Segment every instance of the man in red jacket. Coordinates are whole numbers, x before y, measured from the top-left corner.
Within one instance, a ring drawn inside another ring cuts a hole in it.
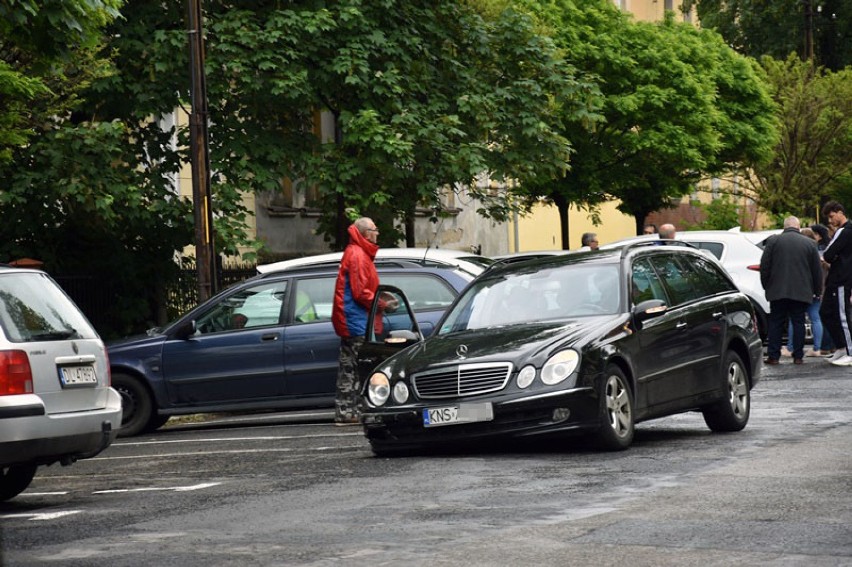
[[[363,217],[356,220],[348,229],[349,241],[342,258],[336,282],[332,318],[333,325],[336,333],[341,339],[335,408],[335,420],[337,424],[356,424],[360,422],[359,399],[359,388],[357,372],[357,360],[358,352],[365,339],[368,314],[379,283],[379,278],[374,265],[374,259],[379,247],[377,243],[378,231],[374,222],[369,218]]]

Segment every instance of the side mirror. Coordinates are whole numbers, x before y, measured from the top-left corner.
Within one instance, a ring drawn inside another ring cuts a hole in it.
[[[420,338],[417,333],[407,330],[395,330],[390,332],[384,340],[384,344],[395,345],[404,344],[408,345],[418,341]]]
[[[183,322],[177,326],[173,332],[174,337],[178,339],[185,340],[196,333],[196,325],[195,320],[189,320]]]
[[[641,323],[649,319],[660,316],[666,312],[668,308],[666,303],[662,300],[656,299],[652,299],[643,301],[634,307],[632,313],[637,326],[641,326]]]

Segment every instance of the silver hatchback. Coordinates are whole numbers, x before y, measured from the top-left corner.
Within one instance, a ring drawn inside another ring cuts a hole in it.
[[[28,487],[38,466],[57,463],[68,465],[79,459],[93,457],[113,442],[121,423],[121,398],[110,386],[110,374],[105,346],[94,329],[76,306],[49,276],[43,272],[0,265],[0,502],[13,498]]]

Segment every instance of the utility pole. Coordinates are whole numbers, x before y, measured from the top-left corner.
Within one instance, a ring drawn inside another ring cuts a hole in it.
[[[814,57],[814,42],[813,38],[814,30],[814,21],[813,0],[803,0],[805,21],[805,59],[813,63]]]
[[[198,277],[199,302],[203,302],[215,294],[217,286],[217,269],[214,261],[215,255],[212,206],[209,169],[207,92],[204,65],[205,54],[202,24],[203,18],[201,0],[188,0],[188,32],[190,51],[191,99],[190,128],[190,144],[196,253],[196,262]]]

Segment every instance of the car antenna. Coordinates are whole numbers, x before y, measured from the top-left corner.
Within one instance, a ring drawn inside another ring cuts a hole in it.
[[[421,261],[421,265],[426,266],[426,261],[428,253],[432,246],[432,240],[427,238],[427,245],[425,250],[424,255]],[[437,238],[437,236],[440,232],[444,221],[444,217],[441,217],[436,230],[433,238]],[[437,214],[439,207],[432,207],[432,211]]]

